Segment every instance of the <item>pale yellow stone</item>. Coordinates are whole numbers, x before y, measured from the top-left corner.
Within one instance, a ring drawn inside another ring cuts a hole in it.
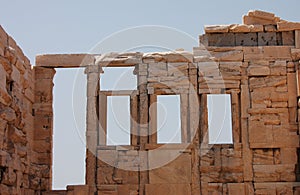
[[[280,22],[278,23],[277,24],[277,30],[280,31],[289,31],[296,30],[300,30],[300,23],[296,22]]]
[[[230,29],[231,25],[206,25],[205,28],[205,33],[209,34],[210,33],[225,33],[229,32],[229,27]]]

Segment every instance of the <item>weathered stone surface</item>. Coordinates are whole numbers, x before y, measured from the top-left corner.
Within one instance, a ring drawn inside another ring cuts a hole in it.
[[[280,31],[289,31],[296,30],[300,30],[300,23],[292,22],[280,22],[278,23],[277,24],[277,30]]]
[[[50,174],[51,164],[51,155],[49,155],[52,147],[48,140],[48,155],[43,155],[46,153],[41,153],[41,155],[33,155],[34,135],[35,130],[34,125],[34,114],[32,109],[34,101],[34,74],[29,61],[15,41],[0,28],[0,119],[0,151],[0,194],[35,194],[50,189],[50,184],[49,180],[51,173]],[[49,170],[45,173],[44,169],[40,167],[39,163],[47,162],[46,168]],[[40,151],[44,150],[44,142],[40,142]]]
[[[275,14],[267,12],[266,12],[259,10],[255,10],[253,11],[249,11],[248,14],[249,16],[256,17],[269,20],[273,20],[275,18]]]
[[[252,66],[248,67],[248,72],[249,76],[265,76],[270,75],[271,71],[270,73],[270,68],[267,66]]]
[[[245,188],[245,184],[243,183],[229,183],[228,185],[227,183],[228,189],[228,193],[231,194],[245,194],[246,192]]]
[[[0,56],[4,56],[4,52],[6,47],[8,43],[8,38],[6,33],[0,24]]]
[[[144,62],[148,60],[155,62],[193,62],[193,57],[191,53],[186,51],[173,51],[175,52],[170,52],[152,53],[147,53],[143,55],[143,60]]]
[[[3,109],[3,106],[0,110],[0,118],[1,118],[9,122],[14,122],[12,121],[16,120],[16,113],[12,108],[8,107],[4,107]]]
[[[295,42],[297,42],[297,37],[296,37],[294,32],[292,31],[284,31],[286,32],[282,32],[282,45],[293,46],[295,45]]]
[[[257,33],[239,33],[235,35],[236,39],[235,38],[236,45],[245,46],[257,46],[258,44],[258,40]]]
[[[234,32],[238,34],[240,33],[257,32],[263,32],[264,30],[264,26],[262,25],[248,25],[242,24],[239,24],[235,25],[231,25],[229,31],[230,32]]]
[[[219,25],[215,26],[205,26],[205,33],[227,33],[229,31],[230,25]]]
[[[300,60],[300,49],[296,48],[292,48],[291,51],[291,56],[293,61],[295,61]]]
[[[149,172],[150,182],[151,184],[168,183],[190,183],[191,181],[191,158],[189,154],[181,154],[180,156],[165,166],[154,169]],[[165,160],[161,158],[165,158],[168,163],[167,158],[171,159],[170,152],[174,155],[172,151],[162,150],[158,151],[157,151],[149,153],[149,166],[152,167],[156,167],[160,162],[164,162]],[[173,177],[169,177],[171,173],[174,173]]]
[[[95,55],[95,63],[97,66],[106,67],[127,67],[133,66],[142,62],[142,56],[143,54],[139,52],[133,52],[131,53],[111,53],[100,55]],[[88,63],[93,64],[93,60],[91,55],[90,60],[88,57],[85,63]]]
[[[258,10],[254,10],[256,11],[249,11],[247,16],[243,16],[243,23],[248,25],[255,24],[260,24],[264,25],[275,24],[280,21],[280,18],[276,17],[275,16],[273,13],[270,13]]]
[[[182,49],[169,52],[142,53],[138,52],[126,53],[112,53],[101,55],[87,55],[87,59],[82,63],[85,54],[42,55],[37,57],[37,64],[32,71],[30,63],[14,40],[0,28],[0,194],[46,194],[50,195],[69,194],[227,194],[295,194],[300,192],[298,163],[299,133],[299,63],[300,57],[298,23],[285,22],[271,13],[260,11],[251,11],[244,18],[245,25],[224,25],[206,27],[206,35],[201,37],[207,41],[206,47],[202,46],[193,49],[193,54]],[[87,137],[86,180],[87,185],[68,186],[66,190],[49,192],[51,182],[53,122],[53,78],[55,74],[54,67],[79,67],[81,63],[85,66],[88,81],[87,96]],[[106,146],[106,135],[98,133],[98,118],[101,117],[101,124],[107,120],[106,113],[101,113],[103,108],[107,104],[103,97],[107,95],[130,95],[131,127],[131,146]],[[155,132],[157,109],[149,109],[149,105],[156,102],[157,95],[176,95],[180,95],[181,141],[185,144],[158,144]],[[230,94],[233,138],[233,144],[208,145],[208,127],[207,94]],[[102,72],[101,65],[115,67],[135,67],[139,88],[134,91],[99,92],[100,87],[99,76]]]
[[[191,194],[191,190],[190,185],[186,184],[147,184],[146,187],[146,193],[149,194],[163,194],[167,195],[182,194]]]
[[[267,32],[276,32],[277,30],[277,26],[275,25],[264,25],[264,31]]]
[[[229,29],[230,32],[234,32],[237,33],[235,32],[241,33],[245,33],[250,32],[250,26],[246,25],[240,25],[236,24],[238,25],[231,25]]]
[[[58,67],[65,68],[84,67],[88,65],[94,64],[94,62],[95,60],[93,55],[85,54],[50,54],[46,55],[40,55],[36,56],[36,66],[43,67],[45,67],[60,68]]]
[[[294,174],[295,166],[293,165],[253,165],[254,173],[254,181],[259,182],[265,182],[284,181],[294,181],[295,179],[295,172]]]
[[[221,34],[207,34],[208,36],[208,46],[227,47],[235,46],[235,37],[234,33],[223,33]]]
[[[262,46],[275,45],[277,44],[276,33],[277,32],[259,32],[258,35],[258,46]]]
[[[300,30],[295,30],[295,38],[294,43],[295,41],[295,46],[296,48],[300,48]]]

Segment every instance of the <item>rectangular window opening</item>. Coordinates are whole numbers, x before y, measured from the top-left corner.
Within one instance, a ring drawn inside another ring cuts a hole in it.
[[[228,94],[215,94],[213,95],[207,95],[207,99],[208,119],[208,132],[209,144],[233,144],[232,127],[231,102],[231,96]]]
[[[180,95],[158,95],[157,98],[157,143],[181,143],[181,125],[180,104]]]
[[[107,145],[130,145],[130,96],[107,96],[107,140]]]
[[[137,88],[137,77],[138,76],[134,75],[134,71],[135,67],[103,67],[103,69],[104,73],[100,75],[101,90],[136,90]]]
[[[53,139],[53,144],[52,185],[52,190],[65,190],[67,185],[83,185],[85,182],[85,171],[86,147],[85,143],[86,121],[86,94],[81,91],[86,91],[86,76],[83,69],[74,69],[56,69],[56,73],[54,79],[53,98],[54,116]]]

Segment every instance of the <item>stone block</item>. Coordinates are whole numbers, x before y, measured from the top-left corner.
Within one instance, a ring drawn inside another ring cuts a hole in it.
[[[16,185],[17,177],[15,171],[14,172],[13,168],[6,168],[4,173],[3,174],[1,183],[9,186],[13,186]]]
[[[280,158],[281,164],[297,164],[297,149],[295,148],[281,148],[280,151]]]
[[[254,181],[257,182],[269,182],[288,181],[295,181],[295,172],[294,174],[295,169],[295,165],[291,164],[293,165],[253,165],[254,175]]]
[[[149,167],[153,170],[149,171],[149,180],[151,184],[163,184],[167,185],[169,183],[190,183],[191,181],[191,158],[189,154],[178,154],[178,151],[158,150],[160,151],[150,152],[149,155]],[[172,155],[176,155],[176,152],[178,156],[176,159],[176,156],[172,156]],[[161,165],[159,165],[163,162],[166,162]],[[163,165],[167,163],[170,163],[166,165]],[[152,169],[155,168],[157,169]]]
[[[237,76],[241,75],[241,70],[242,62],[220,62],[219,68],[220,72],[223,77],[226,76]]]
[[[143,58],[143,62],[146,63],[148,60],[148,63],[159,62],[170,62],[168,63],[175,62],[193,62],[193,57],[192,53],[185,51],[173,51],[169,52],[151,53],[144,54]]]
[[[235,42],[237,46],[257,46],[258,44],[258,38],[257,33],[236,33],[235,36]]]
[[[274,149],[254,149],[253,152],[253,164],[256,165],[273,165],[275,163],[274,154]]]
[[[32,163],[33,163],[40,165],[51,165],[52,163],[52,154],[50,153],[36,153],[36,152],[32,154]]]
[[[233,194],[231,195],[238,194],[244,194],[246,193],[245,188],[245,184],[243,183],[229,183],[227,184],[228,190],[228,194]]]
[[[267,32],[276,32],[277,30],[277,26],[275,25],[265,25],[264,27],[264,31]]]
[[[5,52],[5,47],[3,42],[0,42],[0,56],[4,56],[5,55],[4,50]]]
[[[266,46],[277,45],[276,34],[276,32],[259,32],[258,35],[258,46]]]
[[[54,85],[52,80],[50,79],[43,79],[41,80],[36,80],[35,85],[35,102],[38,103],[52,103],[53,97],[53,92],[52,94],[53,87]]]
[[[295,30],[295,40],[294,38],[295,46],[296,48],[300,48],[300,30]]]
[[[206,34],[213,33],[225,33],[229,32],[230,25],[214,25],[212,26],[206,26],[204,27],[205,31]]]
[[[282,38],[282,32],[276,32],[276,41],[278,46],[279,46],[283,45]]]
[[[278,31],[287,31],[300,30],[300,23],[294,22],[288,22],[285,21],[277,23],[277,27]]]
[[[199,38],[199,46],[201,47],[205,46],[203,47],[208,47],[208,38],[207,34],[202,34],[204,35],[200,35]]]
[[[287,81],[287,80],[286,76],[268,76],[270,77],[252,78],[249,79],[250,83],[250,89],[252,90],[258,88],[269,87],[286,87]],[[271,89],[273,88],[269,88]],[[272,91],[274,90],[270,90]]]
[[[288,46],[265,46],[267,47],[263,47],[263,56],[264,60],[290,60],[291,58],[291,48]]]
[[[264,122],[260,121],[250,121],[249,124],[249,140],[250,144],[253,143],[261,143],[268,144],[273,143],[273,138],[269,135],[272,135],[272,126],[270,125],[264,125]]]
[[[209,46],[226,47],[231,47],[235,46],[235,37],[234,33],[222,33],[220,34],[208,34],[208,44]]]
[[[229,32],[233,32],[238,34],[241,33],[258,32],[263,32],[264,30],[264,26],[262,25],[249,25],[241,24],[237,24],[235,25],[231,25],[229,31]]]
[[[1,107],[1,104],[0,107],[0,118],[1,118],[9,122],[14,122],[12,121],[16,120],[16,114],[14,110],[12,108],[8,107]]]
[[[111,166],[102,166],[98,168],[97,169],[97,179],[98,185],[105,184],[116,184],[117,182],[117,181],[116,179],[115,181],[113,177],[115,168]]]
[[[51,145],[50,140],[35,140],[33,143],[33,151],[40,153],[51,153],[52,151],[52,143]]]
[[[4,51],[8,44],[8,36],[5,31],[0,24],[0,56],[4,56]]]
[[[43,116],[35,116],[34,129],[34,139],[37,140],[42,140],[49,139],[52,135],[52,117],[45,115]]]
[[[242,61],[243,59],[243,52],[241,51],[230,51],[226,52],[214,53],[213,55],[217,60],[222,61]]]
[[[8,132],[8,136],[9,138],[13,143],[25,145],[27,143],[26,136],[22,131],[10,125],[9,124]]]
[[[287,46],[294,46],[295,44],[295,32],[293,31],[286,31],[282,32],[282,45]]]
[[[108,165],[112,166],[117,164],[118,156],[118,155],[117,151],[113,150],[114,151],[110,150],[98,150],[97,154],[97,158],[98,162],[97,164],[100,168],[100,166],[106,166]]]
[[[300,49],[296,48],[292,48],[291,51],[291,56],[293,61],[295,61],[300,60]]]
[[[14,82],[15,83],[16,83],[21,86],[21,82],[20,84],[21,80],[21,75],[19,70],[14,66],[12,66],[12,71],[11,78]]]
[[[279,76],[280,75],[286,75],[287,71],[287,67],[286,69],[287,64],[286,61],[275,61],[275,63],[270,64],[271,75]]]
[[[272,13],[259,10],[252,10],[254,11],[249,11],[248,14],[248,16],[255,17],[268,20],[276,20],[275,14]]]
[[[157,194],[171,195],[178,194],[187,194],[185,195],[191,194],[191,189],[190,184],[146,184],[146,189],[145,187],[146,194],[152,195]]]
[[[263,59],[263,48],[261,47],[243,47],[244,55],[244,61],[261,60]]]
[[[53,79],[56,72],[54,68],[47,68],[34,66],[33,71],[34,69],[34,73],[35,79]]]
[[[265,19],[257,17],[243,16],[243,24],[250,25],[265,25],[276,24],[276,21],[267,19]]]
[[[251,76],[265,76],[270,75],[271,71],[269,67],[267,66],[256,66],[252,65],[254,66],[249,66],[248,69],[248,75]]]
[[[33,103],[34,101],[35,95],[34,97],[34,92],[31,88],[27,88],[27,90],[26,88],[24,93],[25,97]]]
[[[287,77],[288,91],[289,95],[288,106],[291,107],[297,107],[297,85],[296,74],[294,73],[287,73]]]
[[[238,24],[234,25],[231,25],[229,29],[229,32],[240,33],[246,33],[250,32],[250,25]]]
[[[95,63],[95,59],[93,55],[85,54],[51,54],[47,55],[40,55],[36,56],[36,66],[43,67],[48,67],[57,68],[61,67],[66,68],[83,67],[88,65],[92,65]]]

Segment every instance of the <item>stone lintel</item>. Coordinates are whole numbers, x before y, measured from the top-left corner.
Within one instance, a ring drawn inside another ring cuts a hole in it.
[[[43,55],[37,55],[36,58],[36,66],[42,67],[57,68],[74,68],[85,67],[85,66],[94,64],[95,58],[94,60],[94,55],[88,54],[47,54]]]

